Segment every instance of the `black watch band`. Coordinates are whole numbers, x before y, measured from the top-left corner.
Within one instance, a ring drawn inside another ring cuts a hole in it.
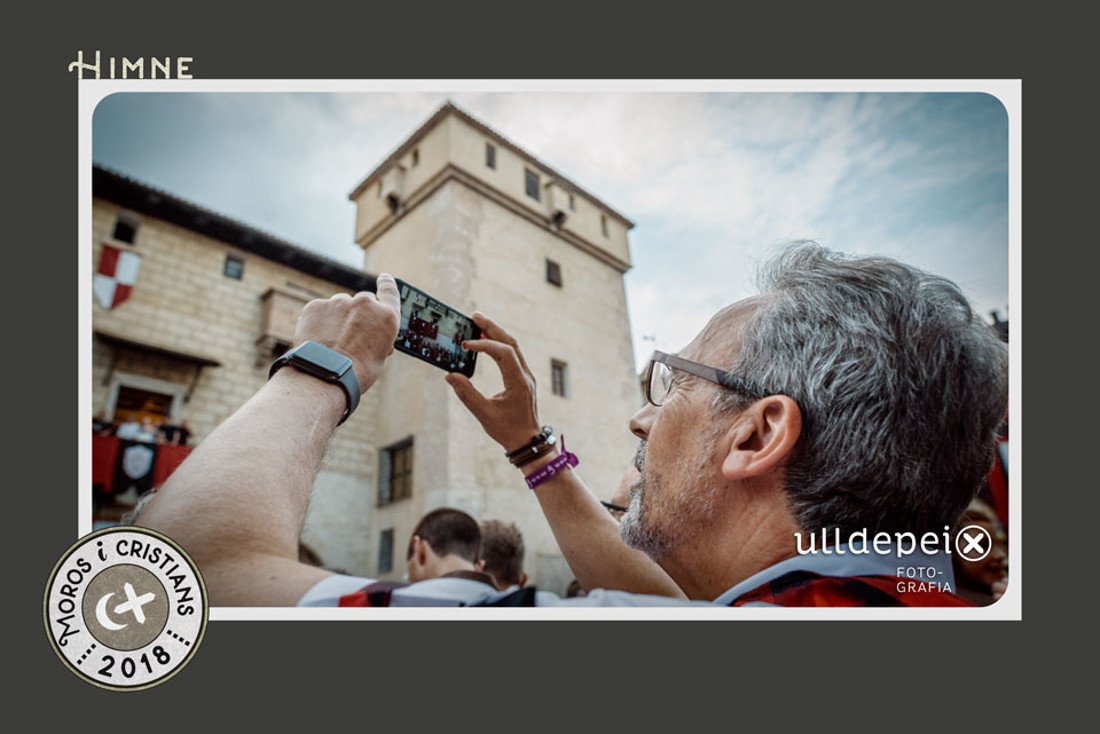
[[[269,380],[282,366],[289,365],[300,371],[327,382],[337,384],[344,390],[346,398],[346,410],[339,423],[342,424],[358,406],[361,397],[359,381],[352,367],[351,358],[313,341],[307,341],[281,355],[271,366],[269,373]]]

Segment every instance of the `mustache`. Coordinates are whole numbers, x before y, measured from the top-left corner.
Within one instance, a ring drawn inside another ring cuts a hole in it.
[[[644,473],[645,457],[647,445],[647,441],[643,439],[639,443],[633,462],[634,466],[640,473]]]

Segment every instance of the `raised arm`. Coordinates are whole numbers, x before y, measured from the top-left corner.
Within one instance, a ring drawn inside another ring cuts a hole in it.
[[[534,492],[566,560],[581,586],[587,589],[604,588],[659,595],[682,597],[683,593],[667,574],[644,554],[625,545],[620,536],[618,524],[583,483],[575,470],[567,470],[537,486]],[[481,394],[465,376],[452,373],[445,378],[459,398],[481,424],[486,433],[508,452],[526,445],[540,430],[538,416],[535,380],[516,341],[496,323],[481,314],[474,314],[474,320],[482,328],[483,339],[466,342],[465,348],[490,356],[501,370],[505,390],[489,398]],[[556,446],[550,453],[521,468],[522,474],[530,474],[559,456]]]
[[[314,479],[325,449],[347,406],[343,388],[286,366],[278,371],[247,403],[212,432],[179,467],[144,510],[138,523],[169,535],[186,549],[201,569],[213,605],[292,606],[313,585],[331,572],[297,562],[298,544]],[[350,357],[363,393],[375,383],[388,356],[392,353],[399,322],[399,295],[393,279],[385,274],[377,278],[377,293],[341,294],[306,304],[297,323],[296,341],[314,341]]]

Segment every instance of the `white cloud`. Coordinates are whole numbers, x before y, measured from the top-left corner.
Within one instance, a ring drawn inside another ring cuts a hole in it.
[[[894,255],[960,281],[984,310],[1007,303],[1006,203],[995,195],[1006,166],[1000,118],[960,95],[674,94],[569,93],[565,94],[369,94],[351,95],[194,95],[193,109],[179,130],[163,130],[164,142],[126,172],[291,241],[356,266],[362,255],[352,241],[354,210],[346,194],[447,98],[638,223],[631,239],[636,267],[627,280],[638,361],[642,362],[652,348],[679,349],[720,306],[752,293],[752,272],[770,244],[808,237],[838,249]],[[657,334],[657,342],[641,342],[646,334]]]

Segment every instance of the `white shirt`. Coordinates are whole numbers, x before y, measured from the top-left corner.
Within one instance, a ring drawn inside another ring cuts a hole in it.
[[[845,546],[841,546],[828,553],[820,552],[792,557],[771,566],[738,583],[712,601],[696,601],[602,589],[595,589],[582,598],[563,598],[550,592],[536,591],[536,606],[602,607],[697,606],[726,606],[744,593],[792,571],[807,571],[825,576],[906,575],[906,569],[922,568],[923,580],[930,580],[941,587],[948,583],[953,591],[955,585],[950,557],[945,554],[925,554],[919,550],[899,558],[891,547],[889,555],[850,553]],[[395,589],[391,594],[390,607],[425,606],[469,606],[493,601],[511,593],[514,589],[499,592],[493,587],[477,581],[459,578],[436,578]],[[317,583],[298,601],[298,606],[321,607],[337,606],[341,597],[359,590],[376,581],[368,578],[340,575],[333,575]],[[745,606],[772,606],[763,602],[752,602]]]

